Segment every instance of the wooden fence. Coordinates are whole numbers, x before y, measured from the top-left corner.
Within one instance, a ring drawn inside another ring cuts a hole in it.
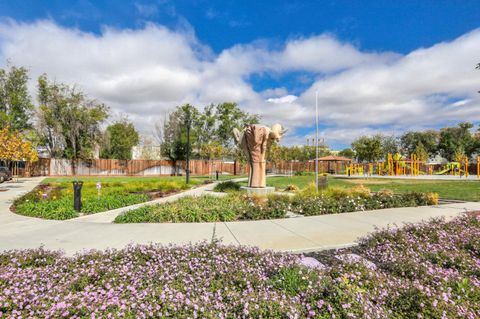
[[[81,160],[55,159],[40,159],[39,161],[31,163],[24,163],[23,168],[19,170],[19,175],[24,176],[72,176],[76,175],[89,176],[153,176],[185,174],[186,168],[186,162],[180,161],[174,163],[168,160],[121,160],[103,159]],[[249,169],[247,164],[238,162],[230,162],[219,160],[190,160],[189,169],[192,175],[214,175],[216,171],[222,174],[241,175],[248,174]],[[267,163],[267,172],[277,174],[292,174],[299,171],[315,172],[315,161],[302,162],[294,161],[281,161],[276,163]],[[328,172],[333,170],[336,172],[345,171],[345,166],[341,163],[337,163],[319,162],[319,172]]]

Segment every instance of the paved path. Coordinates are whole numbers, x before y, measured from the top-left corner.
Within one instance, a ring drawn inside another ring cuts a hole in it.
[[[388,225],[401,225],[405,222],[419,222],[434,217],[444,216],[450,219],[468,210],[480,210],[480,203],[461,203],[441,205],[432,207],[402,208],[319,216],[260,221],[206,223],[150,224],[113,224],[105,221],[113,216],[103,219],[100,212],[97,219],[81,218],[65,221],[44,220],[16,215],[8,211],[13,198],[33,189],[41,179],[26,179],[18,183],[0,184],[0,251],[21,248],[35,248],[41,245],[50,249],[61,249],[70,255],[86,249],[120,248],[130,243],[148,243],[152,242],[181,244],[218,238],[227,244],[255,245],[265,249],[271,249],[279,251],[308,251],[353,245],[358,238],[364,236],[378,227],[384,227]],[[7,191],[1,192],[4,187]]]

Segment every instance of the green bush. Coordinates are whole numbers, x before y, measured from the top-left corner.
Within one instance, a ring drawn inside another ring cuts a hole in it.
[[[241,187],[242,186],[238,183],[233,181],[226,181],[218,184],[214,187],[214,191],[217,192],[224,192],[239,191]]]

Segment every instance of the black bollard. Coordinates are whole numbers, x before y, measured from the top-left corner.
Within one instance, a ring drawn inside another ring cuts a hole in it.
[[[80,212],[82,207],[81,194],[82,187],[83,185],[83,181],[73,181],[74,195],[74,209],[78,212]]]
[[[218,182],[219,178],[219,172],[217,169],[216,174],[216,179]]]

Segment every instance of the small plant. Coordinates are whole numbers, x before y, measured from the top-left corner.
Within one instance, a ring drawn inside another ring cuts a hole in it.
[[[239,191],[241,187],[242,186],[238,183],[233,181],[225,181],[218,184],[214,187],[214,191],[217,192],[226,192]]]
[[[289,192],[297,192],[299,191],[299,187],[293,184],[289,184],[284,190],[284,191]]]

